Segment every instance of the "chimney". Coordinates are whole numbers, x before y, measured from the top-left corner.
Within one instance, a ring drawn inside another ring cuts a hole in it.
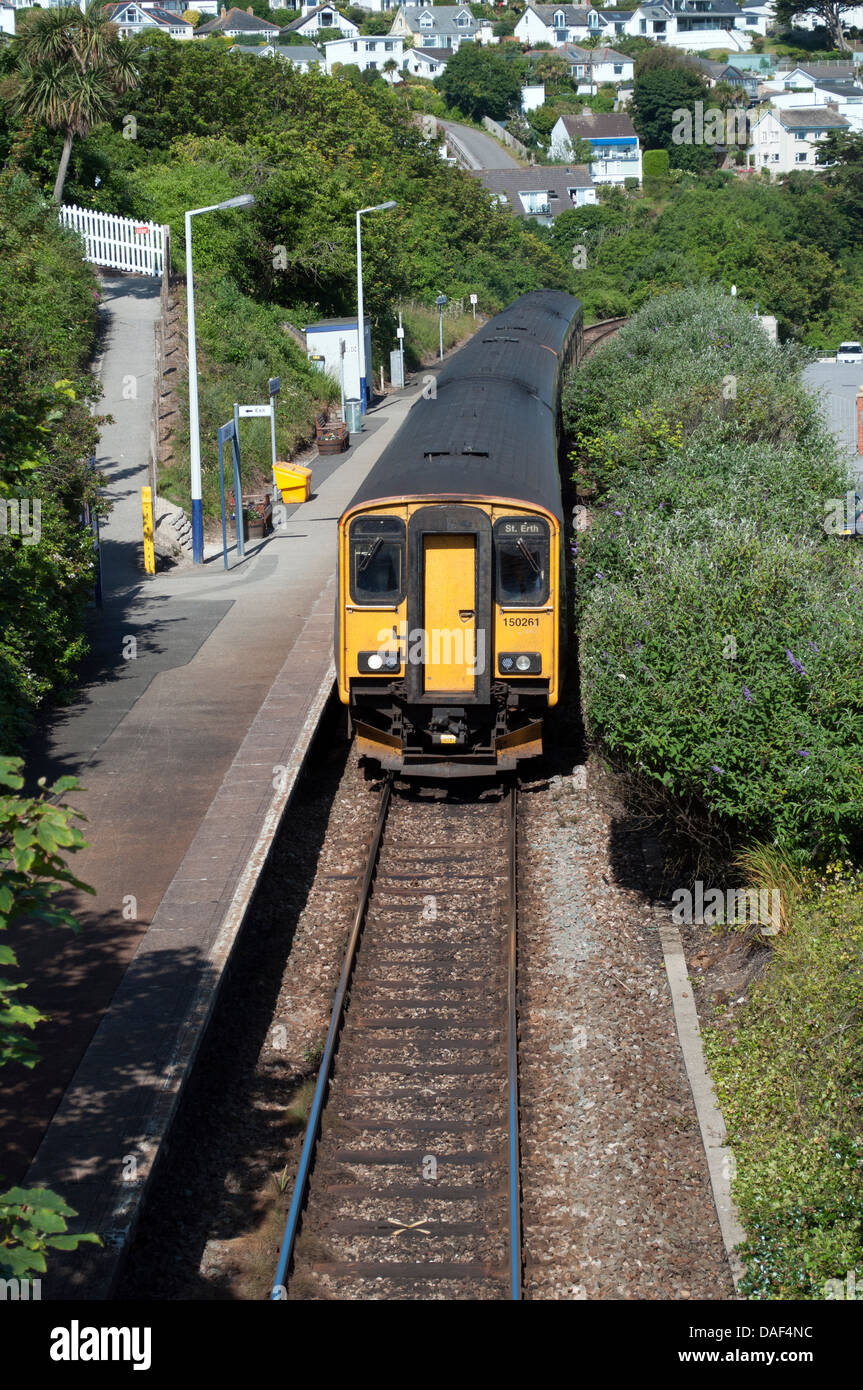
[[[220,14],[220,18],[225,18],[226,16],[226,11],[224,5],[221,7]]]
[[[254,12],[252,7],[248,6],[246,11],[248,15],[253,15]]]

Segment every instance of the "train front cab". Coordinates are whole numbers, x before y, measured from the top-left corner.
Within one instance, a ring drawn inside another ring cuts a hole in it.
[[[538,507],[464,499],[365,505],[346,514],[340,525],[340,581],[337,650],[340,699],[349,705],[361,753],[407,775],[442,776],[481,775],[514,768],[519,760],[542,752],[542,715],[558,699],[560,531],[556,517]]]

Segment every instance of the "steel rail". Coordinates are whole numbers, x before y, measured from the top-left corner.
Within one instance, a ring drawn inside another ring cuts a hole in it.
[[[522,1260],[519,1125],[517,1008],[517,920],[518,916],[517,893],[517,789],[514,783],[509,791],[510,811],[509,838],[509,894],[507,1016],[509,1135],[509,1189],[510,1219],[509,1224],[511,1300],[522,1300]]]
[[[334,1000],[332,1015],[321,1061],[290,1206],[273,1288],[270,1301],[279,1301],[286,1297],[286,1282],[308,1184],[312,1161],[332,1068],[337,1040],[343,1017],[345,1002],[378,857],[392,791],[392,774],[385,782],[375,831],[370,850],[359,899]]]

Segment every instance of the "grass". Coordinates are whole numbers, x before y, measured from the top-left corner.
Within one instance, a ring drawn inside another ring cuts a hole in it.
[[[437,308],[414,305],[403,308],[402,313],[405,332],[405,354],[409,365],[415,367],[436,359],[439,352],[439,316]],[[445,310],[443,318],[443,342],[445,352],[471,335],[482,321],[478,318],[475,322],[470,311],[449,313]]]
[[[733,1191],[748,1240],[741,1250],[746,1270],[742,1291],[751,1299],[820,1300],[830,1296],[828,1280],[845,1280],[848,1271],[863,1269],[863,1145],[861,1127],[863,1092],[863,983],[863,874],[847,863],[835,863],[789,911],[786,929],[773,940],[773,959],[738,1015],[734,1033],[707,1029],[705,1040],[713,1079],[725,1118],[738,1169]]]

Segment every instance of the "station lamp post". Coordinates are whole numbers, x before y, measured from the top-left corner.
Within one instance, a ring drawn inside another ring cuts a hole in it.
[[[192,217],[217,210],[251,207],[255,201],[253,194],[244,194],[210,206],[185,211],[186,275],[188,339],[188,370],[189,392],[191,486],[193,557],[194,564],[203,564],[203,533],[202,484],[195,319],[192,253]],[[237,499],[237,514],[239,518],[242,499]]]
[[[361,411],[362,415],[366,413],[368,402],[365,374],[366,367],[365,360],[364,315],[361,236],[361,216],[367,213],[392,209],[398,205],[393,199],[382,204],[357,210],[356,215],[357,292],[358,304],[357,316],[358,332],[358,359]]]

